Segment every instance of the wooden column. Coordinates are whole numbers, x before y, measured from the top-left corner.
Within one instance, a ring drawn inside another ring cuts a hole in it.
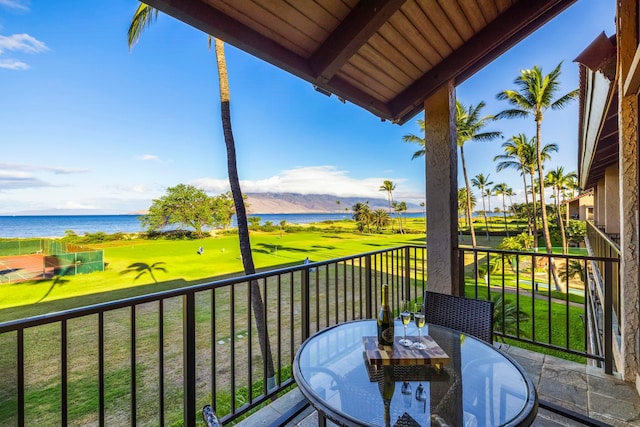
[[[633,58],[638,56],[639,6],[637,0],[619,0],[617,14],[617,54],[619,105],[619,176],[620,214],[621,282],[620,298],[621,304],[621,313],[619,320],[621,327],[620,359],[616,360],[618,369],[626,380],[635,380],[637,387],[640,391],[640,377],[638,373],[640,364],[638,352],[639,342],[639,288],[638,213],[638,125],[638,92],[637,83],[640,72],[638,61]]]
[[[426,197],[427,246],[427,288],[431,291],[459,295],[456,258],[457,238],[457,154],[455,112],[455,88],[452,82],[448,82],[424,102],[425,116]]]

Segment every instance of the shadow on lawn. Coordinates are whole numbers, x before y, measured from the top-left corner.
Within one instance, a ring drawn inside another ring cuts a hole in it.
[[[140,296],[148,294],[227,279],[244,275],[243,270],[221,275],[211,276],[189,281],[182,279],[177,279],[140,285],[133,285],[126,288],[55,300],[43,301],[56,286],[65,284],[68,280],[57,276],[51,279],[44,279],[52,282],[50,288],[43,298],[37,303],[0,309],[0,322],[8,321],[92,305]],[[301,265],[302,260],[297,260],[293,262],[286,262],[256,269],[257,273]],[[35,285],[42,284],[42,280],[26,282]],[[25,282],[6,285],[24,285]]]
[[[253,248],[252,251],[258,253],[263,253],[268,254],[272,253],[276,251],[285,251],[303,253],[313,252],[313,249],[305,249],[295,248],[277,244],[263,243],[259,243],[253,246],[259,247],[260,249]]]
[[[136,263],[130,264],[127,268],[119,273],[120,275],[124,275],[132,273],[137,273],[137,276],[133,279],[135,280],[148,273],[154,282],[159,283],[154,274],[154,271],[158,272],[162,272],[166,273],[168,270],[160,265],[167,264],[164,262],[157,262],[150,265],[146,263],[140,262]]]

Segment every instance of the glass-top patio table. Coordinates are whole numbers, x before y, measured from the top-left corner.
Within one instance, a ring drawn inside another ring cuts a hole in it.
[[[358,320],[337,325],[318,332],[303,343],[297,353],[294,363],[294,377],[302,393],[318,411],[320,425],[326,425],[325,417],[340,425],[351,426],[452,426],[531,425],[537,413],[537,396],[535,388],[525,371],[512,358],[482,341],[454,330],[433,325],[426,325],[422,331],[423,341],[435,343],[446,353],[444,358],[425,359],[418,350],[400,348],[397,338],[403,334],[403,325],[396,320],[395,328],[396,340],[392,351],[376,352],[377,324],[375,320]],[[417,328],[411,323],[407,333],[414,341],[418,339]],[[365,341],[369,348],[365,352]]]

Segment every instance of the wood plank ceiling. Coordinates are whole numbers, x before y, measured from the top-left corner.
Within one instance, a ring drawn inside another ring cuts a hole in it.
[[[574,0],[282,0],[144,0],[149,5],[310,82],[321,92],[334,95],[364,108],[383,119],[402,124],[423,110],[423,101],[444,83],[453,79],[457,85],[573,3]]]

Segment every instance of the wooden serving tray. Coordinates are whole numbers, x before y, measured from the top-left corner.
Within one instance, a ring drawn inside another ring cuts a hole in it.
[[[421,342],[425,344],[427,348],[420,350],[402,346],[398,341],[404,337],[398,336],[394,337],[394,346],[379,346],[378,341],[376,336],[363,336],[363,343],[365,350],[365,357],[370,364],[376,366],[403,365],[442,365],[449,362],[449,357],[439,345],[435,341],[432,337],[427,335],[421,337]],[[411,336],[407,338],[414,342],[418,342],[419,336]]]

